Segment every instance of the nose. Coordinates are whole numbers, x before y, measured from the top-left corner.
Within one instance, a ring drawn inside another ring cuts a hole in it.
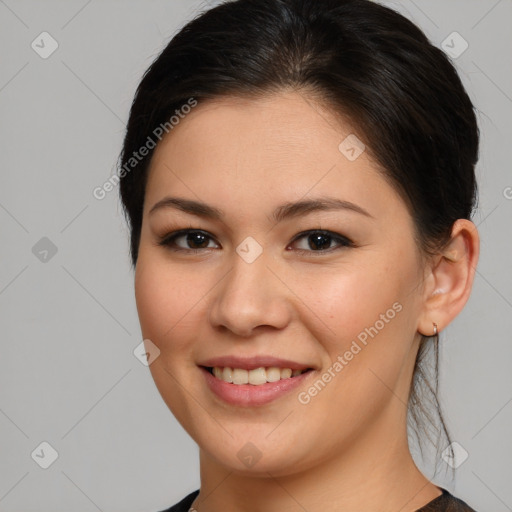
[[[255,261],[249,263],[236,253],[233,254],[231,269],[227,273],[218,285],[212,290],[211,301],[209,305],[209,318],[211,325],[215,328],[224,328],[241,337],[253,336],[256,329],[268,328],[283,329],[290,321],[292,317],[292,303],[289,299],[291,293],[270,263],[264,251]]]

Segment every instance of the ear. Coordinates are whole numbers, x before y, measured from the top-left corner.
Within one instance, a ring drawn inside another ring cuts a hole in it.
[[[465,305],[470,295],[479,255],[479,236],[476,226],[470,221],[466,219],[458,219],[453,225],[450,243],[436,259],[434,265],[427,276],[424,288],[423,307],[418,322],[418,331],[425,336],[432,336],[434,332],[433,322],[437,324],[437,329],[439,333],[458,315]]]

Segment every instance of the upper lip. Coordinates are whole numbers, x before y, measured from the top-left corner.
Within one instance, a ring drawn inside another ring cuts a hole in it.
[[[310,368],[314,366],[290,360],[275,357],[267,355],[258,355],[250,357],[244,357],[229,355],[207,359],[199,363],[199,366],[210,367],[226,367],[250,370],[262,367],[270,367],[289,368],[293,370],[302,370]]]

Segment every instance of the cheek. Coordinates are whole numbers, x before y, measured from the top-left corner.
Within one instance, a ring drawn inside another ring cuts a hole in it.
[[[323,339],[330,344],[332,349],[343,349],[346,342],[356,337],[378,321],[381,327],[380,314],[394,318],[396,312],[392,305],[400,301],[404,294],[401,291],[403,278],[396,269],[392,269],[381,263],[373,262],[341,269],[324,270],[320,273],[310,274],[305,273],[301,278],[301,297],[304,303],[304,316],[309,318],[311,330],[315,330],[319,339]]]
[[[399,269],[380,258],[372,262],[345,270],[339,270],[326,274],[305,277],[301,295],[308,298],[305,302],[303,321],[323,347],[327,357],[325,366],[330,367],[338,360],[339,365],[331,370],[337,375],[332,391],[339,385],[343,387],[343,401],[347,404],[353,398],[356,402],[363,396],[369,398],[377,396],[376,391],[386,393],[383,381],[393,386],[399,378],[402,367],[408,362],[409,351],[414,332],[414,312],[410,303],[410,290],[415,268],[412,261],[404,261]]]
[[[321,384],[303,390],[306,394],[301,396],[301,404],[307,402],[308,418],[324,417],[326,409],[331,412],[324,428],[333,429],[333,437],[338,437],[341,430],[347,434],[359,429],[376,417],[394,395],[389,391],[394,388],[396,395],[402,395],[400,380],[403,367],[407,364],[410,345],[408,334],[410,326],[408,309],[404,303],[405,295],[401,290],[406,288],[406,274],[377,265],[369,266],[360,269],[352,268],[346,272],[334,272],[328,276],[317,276],[310,282],[306,276],[302,292],[307,299],[302,320],[308,323],[307,327],[322,345],[326,356],[321,378],[328,382],[325,387]]]
[[[190,276],[160,261],[156,258],[151,258],[140,255],[138,261],[135,276],[135,294],[136,304],[143,336],[150,339],[162,350],[169,348],[166,341],[175,338],[175,334],[187,325],[194,314],[194,306],[199,306],[200,298],[206,293],[201,288],[200,283],[190,279]]]

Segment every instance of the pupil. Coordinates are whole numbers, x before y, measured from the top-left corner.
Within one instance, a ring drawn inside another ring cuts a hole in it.
[[[189,233],[187,237],[187,242],[191,243],[193,245],[198,245],[202,248],[208,245],[205,235],[201,233]]]
[[[322,249],[329,248],[330,242],[330,237],[329,235],[321,234],[317,234],[315,235],[310,235],[310,239],[314,241],[313,242],[314,248],[318,249]],[[325,243],[322,243],[322,239],[323,241]]]

